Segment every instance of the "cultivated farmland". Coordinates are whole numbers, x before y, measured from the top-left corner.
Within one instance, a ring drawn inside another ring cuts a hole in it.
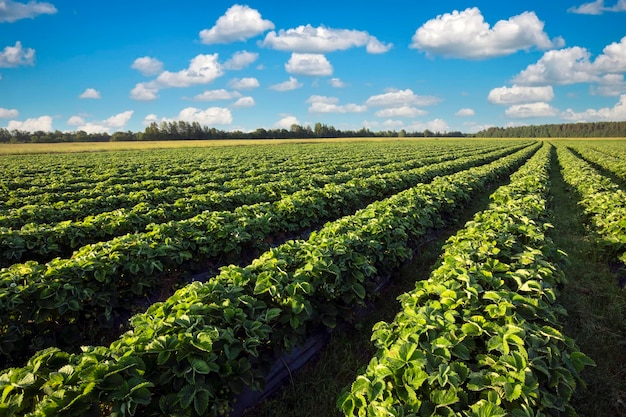
[[[573,288],[563,235],[572,231],[554,221],[565,193],[573,203],[567,216],[581,216],[590,250],[584,256],[608,267],[606,288],[616,297],[610,304],[623,323],[624,290],[618,286],[626,268],[626,148],[623,141],[431,140],[332,142],[1,156],[0,249],[0,416],[166,415],[221,416],[242,408],[242,390],[261,390],[272,367],[322,333],[349,336],[353,328],[367,333],[375,346],[342,387],[330,394],[334,415],[361,416],[457,415],[462,416],[529,416],[573,414],[583,389],[588,368],[607,368],[586,347],[590,343],[567,317],[560,296]],[[437,261],[423,266],[430,273],[413,279],[410,289],[390,296],[399,298],[392,319],[366,328],[361,324],[402,268],[416,261],[423,247],[446,230],[452,231]],[[611,395],[617,412],[624,411],[624,373]],[[622,324],[610,329],[618,346],[626,336]],[[330,415],[331,411],[309,410],[300,415]],[[556,194],[555,180],[563,182],[562,194]],[[490,202],[481,207],[476,203],[490,194]]]

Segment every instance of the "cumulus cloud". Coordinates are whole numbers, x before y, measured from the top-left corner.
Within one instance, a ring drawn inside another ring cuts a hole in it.
[[[534,64],[530,65],[513,78],[514,83],[530,85],[535,84],[569,84],[607,81],[606,75],[626,73],[626,36],[619,42],[614,42],[604,48],[602,53],[592,61],[591,54],[586,48],[576,46],[547,52]]]
[[[558,110],[553,107],[549,104],[544,102],[534,102],[536,103],[516,104],[511,106],[505,110],[505,114],[510,117],[517,118],[549,117],[558,115]]]
[[[13,130],[24,131],[28,132],[43,131],[47,132],[52,131],[52,116],[42,116],[37,118],[31,118],[21,121],[12,120],[8,122],[7,130]]]
[[[475,115],[475,111],[473,109],[469,108],[462,108],[456,112],[455,115],[461,117],[468,117],[473,116]]]
[[[301,125],[300,124],[299,120],[294,116],[288,115],[282,118],[274,124],[275,127],[281,129],[285,129],[289,130],[293,124]]]
[[[228,70],[240,70],[248,66],[257,60],[259,55],[258,53],[249,52],[244,50],[234,53],[231,58],[224,63],[224,68]]]
[[[204,110],[191,107],[181,110],[178,116],[178,120],[181,120],[189,122],[197,122],[203,125],[213,125],[215,124],[222,125],[232,124],[232,115],[229,109],[218,107],[211,107]]]
[[[411,118],[425,115],[427,112],[423,110],[410,106],[399,106],[401,107],[396,107],[381,109],[374,114],[378,117],[406,117]]]
[[[310,97],[307,101],[310,105],[308,111],[314,113],[358,113],[367,111],[367,107],[363,105],[352,104],[338,105],[339,99],[334,97],[329,97],[316,95]]]
[[[147,76],[151,76],[156,75],[163,71],[163,64],[160,60],[151,57],[145,56],[136,59],[131,66],[131,68],[138,70],[142,75]]]
[[[365,46],[368,53],[377,54],[387,52],[392,46],[392,44],[384,44],[367,32],[355,30],[326,28],[325,26],[315,27],[307,25],[291,29],[285,30],[281,29],[278,33],[274,31],[269,32],[261,44],[263,46],[272,48],[277,50],[302,53],[325,53],[359,47]]]
[[[228,84],[231,88],[239,90],[243,90],[247,89],[258,88],[260,85],[259,80],[253,77],[246,78],[240,78],[242,79],[236,78],[232,79]]]
[[[231,107],[238,108],[252,107],[256,104],[254,98],[249,96],[244,96],[246,97],[240,97]]]
[[[592,15],[600,15],[606,12],[622,12],[626,11],[626,0],[618,0],[616,4],[613,6],[608,7],[604,5],[604,0],[597,0],[592,2],[586,3],[576,7],[572,7],[567,10],[570,13]]]
[[[434,104],[440,101],[437,97],[431,96],[421,96],[417,95],[410,89],[403,90],[390,90],[383,94],[372,96],[366,100],[365,105],[375,107],[385,107],[389,108],[407,106],[425,106]]]
[[[445,120],[437,118],[437,119],[432,120],[425,123],[419,122],[413,123],[407,126],[407,130],[412,131],[422,131],[427,129],[433,132],[446,132],[450,130],[449,126]]]
[[[238,41],[244,41],[274,28],[274,24],[268,20],[264,20],[258,10],[253,9],[246,5],[236,5],[229,8],[224,15],[220,17],[212,28],[202,30],[199,35],[202,43],[206,44],[227,43]]]
[[[131,110],[125,111],[112,116],[104,120],[99,121],[87,122],[80,116],[73,116],[68,119],[67,124],[71,126],[76,126],[76,129],[88,133],[109,133],[112,129],[117,130],[123,129],[134,113],[134,111]]]
[[[165,71],[159,74],[155,81],[158,86],[165,87],[187,87],[193,85],[208,84],[223,74],[223,70],[218,61],[218,54],[212,54],[210,55],[198,55],[191,60],[188,68],[175,72]]]
[[[531,48],[546,49],[563,46],[564,42],[562,38],[551,40],[544,31],[544,22],[540,21],[534,12],[525,12],[509,19],[499,21],[492,27],[486,22],[480,10],[475,7],[460,11],[455,10],[451,13],[446,13],[428,21],[415,32],[410,47],[435,55],[441,55],[447,57],[473,59],[483,59],[500,56],[509,55],[521,50],[530,50]]]
[[[18,116],[19,114],[18,110],[14,109],[12,109],[0,108],[0,118],[14,118]]]
[[[176,72],[164,71],[159,74],[155,80],[137,84],[130,94],[131,98],[142,101],[155,100],[158,96],[157,94],[160,89],[174,87],[182,88],[197,85],[208,84],[223,74],[223,69],[218,60],[218,54],[201,55],[196,56],[191,60],[188,68]]]
[[[287,81],[270,86],[269,88],[273,90],[282,92],[294,90],[302,87],[304,85],[298,81],[295,77],[290,77],[288,81]]]
[[[338,88],[342,88],[347,86],[345,82],[344,82],[339,78],[332,78],[329,80],[329,84],[333,87]]]
[[[43,14],[55,14],[57,10],[54,5],[44,2],[30,1],[26,4],[17,2],[12,0],[4,0],[0,2],[0,22],[14,22],[22,19],[31,18],[31,19]]]
[[[554,94],[552,86],[543,86],[535,87],[514,85],[510,88],[505,86],[492,89],[488,95],[488,101],[495,104],[502,104],[507,105],[534,102],[546,102],[550,101],[554,98]]]
[[[328,76],[333,74],[333,67],[323,54],[310,54],[292,53],[290,60],[285,64],[285,68],[288,73],[310,76]]]
[[[85,125],[86,123],[83,117],[75,115],[73,116],[72,116],[67,120],[66,124],[70,126],[78,126]]]
[[[572,109],[568,109],[561,114],[561,118],[568,121],[575,122],[607,121],[622,121],[626,120],[626,94],[623,94],[616,105],[610,109],[609,107],[598,109],[588,109],[583,112],[576,112]]]
[[[93,88],[87,88],[84,92],[79,95],[79,98],[84,99],[100,99],[101,97],[101,93],[97,90]]]
[[[6,46],[2,52],[0,52],[0,68],[11,68],[21,66],[25,66],[34,65],[35,50],[31,48],[24,49],[20,41],[17,41],[15,46]]]
[[[159,91],[157,87],[151,87],[145,83],[139,83],[132,89],[130,93],[130,97],[135,100],[142,101],[150,101],[158,99],[158,91]]]
[[[198,95],[194,96],[194,100],[201,101],[208,101],[227,100],[240,97],[242,95],[235,91],[228,91],[224,89],[219,89],[217,90],[208,90]]]
[[[202,125],[228,125],[232,123],[232,114],[228,108],[216,107],[210,107],[204,110],[192,107],[187,107],[180,111],[177,117],[171,118],[161,118],[160,120],[156,114],[150,114],[145,117],[143,122],[146,126],[151,123],[179,121],[184,121],[190,123],[196,122]]]

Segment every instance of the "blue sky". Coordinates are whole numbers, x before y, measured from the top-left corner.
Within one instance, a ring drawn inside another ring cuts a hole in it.
[[[178,1],[27,1],[0,0],[0,127],[23,130],[109,132],[124,130],[142,131],[151,121],[185,120],[229,131],[277,128],[324,123],[341,129],[462,131],[474,132],[487,127],[589,121],[626,120],[626,0],[481,2],[456,1],[438,2],[388,0],[380,2],[318,0],[314,2],[190,0]]]

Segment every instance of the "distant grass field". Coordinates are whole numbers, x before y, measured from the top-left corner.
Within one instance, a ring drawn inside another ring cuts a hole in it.
[[[125,150],[142,150],[176,148],[228,146],[238,146],[268,144],[331,142],[383,141],[388,140],[395,140],[399,138],[379,138],[344,138],[310,139],[246,139],[236,140],[232,139],[224,140],[183,140],[161,141],[117,142],[78,142],[56,143],[18,143],[0,144],[0,155],[20,154],[51,153],[86,152],[116,151]],[[419,140],[424,138],[407,138],[407,140]]]
[[[334,142],[384,141],[395,140],[432,140],[438,138],[417,138],[409,137],[405,138],[379,137],[371,138],[338,138],[284,139],[244,139],[206,140],[182,140],[160,141],[118,142],[79,142],[57,143],[18,143],[0,144],[0,155],[56,153],[91,152],[130,150],[142,150],[176,148],[230,146],[238,146],[268,144]],[[581,138],[580,140],[622,140],[626,138]],[[464,138],[468,140],[504,140],[500,138],[487,139],[483,138]],[[561,140],[557,138],[536,139],[537,140]],[[463,138],[440,138],[443,140],[450,139],[463,140]],[[562,140],[579,140],[574,138],[565,138]]]

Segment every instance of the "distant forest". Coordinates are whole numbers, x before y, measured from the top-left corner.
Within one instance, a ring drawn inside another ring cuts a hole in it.
[[[0,143],[35,143],[133,141],[184,140],[233,139],[284,139],[317,138],[364,137],[466,137],[462,132],[434,132],[427,129],[420,132],[412,132],[391,130],[374,132],[366,128],[354,131],[350,130],[342,130],[320,123],[316,123],[313,128],[309,126],[292,125],[289,130],[285,129],[268,129],[260,128],[250,132],[220,130],[213,127],[203,126],[196,122],[190,123],[184,121],[152,123],[142,132],[122,131],[111,134],[105,133],[87,133],[83,131],[67,132],[58,131],[50,132],[29,132],[0,128]]]
[[[467,137],[490,138],[557,138],[626,137],[626,122],[606,122],[536,125],[513,127],[492,127],[474,134],[466,134],[459,131],[447,132],[435,132],[428,130],[413,132],[391,130],[374,132],[366,128],[358,130],[341,130],[318,122],[313,127],[294,124],[288,129],[268,129],[260,128],[250,132],[220,130],[213,127],[203,126],[196,122],[177,121],[173,122],[152,123],[142,132],[123,131],[112,133],[88,133],[83,131],[65,132],[57,130],[53,132],[29,132],[0,128],[0,143],[43,143],[66,142],[102,142],[125,141],[192,140],[225,139],[290,139],[313,138],[364,137]]]
[[[626,121],[620,122],[601,122],[558,124],[522,126],[502,128],[500,127],[492,127],[477,133],[471,136],[483,138],[581,138],[604,137],[626,137]]]

